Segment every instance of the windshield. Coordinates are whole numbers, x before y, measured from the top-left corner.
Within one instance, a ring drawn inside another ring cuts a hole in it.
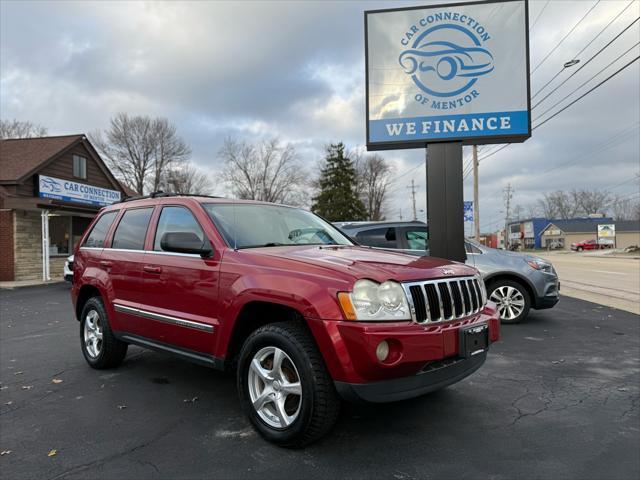
[[[331,225],[312,213],[301,209],[275,205],[253,204],[210,204],[202,204],[229,245],[240,249],[244,248],[271,247],[289,245],[354,245],[351,241]]]

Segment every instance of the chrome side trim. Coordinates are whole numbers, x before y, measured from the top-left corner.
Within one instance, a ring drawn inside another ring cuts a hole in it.
[[[81,249],[79,250],[86,250],[93,251],[102,250],[105,248],[101,247],[87,247],[83,246],[79,248]]]
[[[114,303],[114,309],[119,312],[126,313],[161,322],[208,332],[210,333],[214,331],[214,327],[211,325],[175,317],[151,312],[144,310]]]
[[[157,251],[142,250],[132,249],[110,248],[96,247],[81,247],[80,250],[103,250],[113,252],[136,253],[159,255],[177,256],[184,257],[201,258],[200,254],[192,254],[175,252]]]

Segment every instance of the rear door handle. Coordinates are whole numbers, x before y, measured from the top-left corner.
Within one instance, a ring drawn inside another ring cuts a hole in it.
[[[144,271],[148,273],[159,274],[162,272],[162,268],[158,266],[155,266],[145,265],[143,268]]]

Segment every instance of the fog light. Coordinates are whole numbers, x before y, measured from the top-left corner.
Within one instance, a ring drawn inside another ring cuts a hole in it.
[[[382,340],[378,345],[376,349],[376,355],[378,360],[382,362],[382,361],[386,360],[389,354],[389,345],[386,340]]]

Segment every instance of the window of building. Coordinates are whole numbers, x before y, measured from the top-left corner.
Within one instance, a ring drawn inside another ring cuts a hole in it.
[[[154,251],[161,251],[161,241],[163,234],[171,232],[191,232],[197,235],[200,240],[204,240],[204,234],[200,226],[197,221],[189,210],[183,207],[170,206],[163,208],[159,219],[155,236],[154,247]]]
[[[72,229],[71,246],[72,252],[79,242],[82,236],[89,226],[92,219],[87,217],[82,217],[72,216]]]
[[[96,223],[82,246],[94,248],[102,248],[106,239],[107,234],[111,225],[115,219],[118,212],[116,211],[112,211],[104,214]]]
[[[71,217],[67,216],[49,215],[49,255],[52,256],[69,255],[70,251],[71,225]]]
[[[132,209],[125,212],[115,232],[112,244],[112,248],[136,250],[143,250],[144,246],[145,238],[153,208],[144,208],[142,209]]]
[[[86,158],[78,155],[73,155],[73,176],[77,178],[86,179],[87,177],[87,162]]]
[[[396,232],[394,228],[378,228],[376,229],[368,230],[357,233],[356,236],[358,242],[366,246],[385,248],[397,248]]]

